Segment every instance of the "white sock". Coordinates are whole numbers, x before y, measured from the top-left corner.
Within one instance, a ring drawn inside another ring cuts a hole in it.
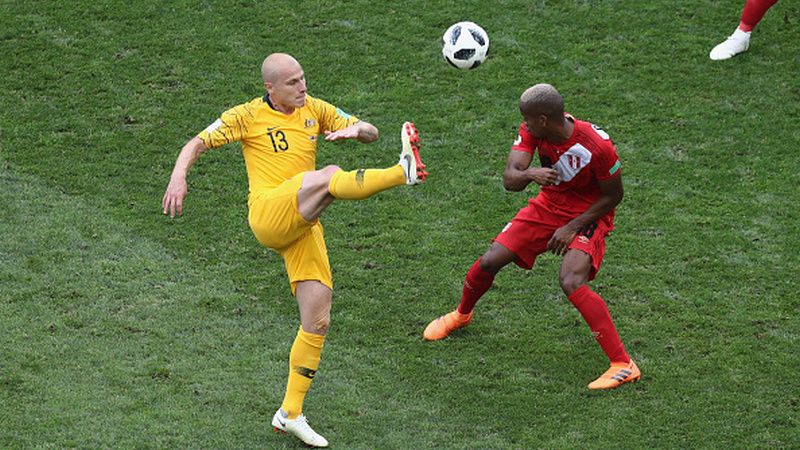
[[[731,36],[731,37],[736,39],[739,40],[749,40],[750,38],[751,32],[746,32],[738,28],[737,28]]]

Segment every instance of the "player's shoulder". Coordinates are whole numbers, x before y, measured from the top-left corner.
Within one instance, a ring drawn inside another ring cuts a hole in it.
[[[333,104],[323,99],[312,97],[307,95],[305,108],[312,112],[318,119],[328,122],[339,122],[344,121],[345,124],[351,124],[359,122],[359,118],[345,111]]]
[[[315,104],[328,103],[321,99],[308,94],[306,94],[306,101],[309,103]]]
[[[306,100],[305,104],[303,108],[315,116],[325,115],[328,111],[332,111],[335,107],[328,102],[322,99],[306,94]]]
[[[600,127],[590,122],[577,119],[574,119],[575,129],[577,139],[582,145],[590,147],[590,150],[595,151],[608,151],[614,149],[614,144],[609,134]]]
[[[317,110],[328,107],[333,107],[330,103],[322,99],[306,94],[306,106],[313,110]]]
[[[258,108],[271,107],[268,95],[265,95],[253,98],[249,101],[242,104],[252,108]]]
[[[240,103],[232,107],[231,109],[256,109],[263,106],[268,106],[268,99],[266,95],[264,96],[256,97],[242,103]]]
[[[529,132],[526,126],[524,121],[521,121],[519,127],[517,136],[514,142],[513,147],[522,147],[535,148],[538,144],[538,140],[533,134]]]
[[[225,114],[232,114],[242,118],[242,119],[246,119],[254,117],[260,109],[267,105],[263,97],[257,97],[250,100],[231,107],[225,111]]]

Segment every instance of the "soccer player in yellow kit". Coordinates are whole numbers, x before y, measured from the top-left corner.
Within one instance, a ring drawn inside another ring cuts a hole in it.
[[[237,141],[241,142],[249,182],[248,217],[251,229],[258,241],[283,256],[291,287],[299,307],[301,325],[290,352],[288,382],[283,403],[273,417],[272,424],[276,430],[291,433],[310,446],[326,447],[329,442],[311,428],[302,412],[303,401],[317,370],[324,341],[329,327],[333,284],[322,228],[318,217],[336,199],[359,200],[396,186],[417,184],[427,176],[418,154],[418,135],[412,123],[406,122],[401,129],[402,148],[399,164],[386,169],[363,169],[347,172],[332,164],[316,171],[315,165],[317,141],[321,134],[327,142],[353,138],[365,144],[377,140],[380,135],[376,127],[325,102],[307,95],[304,71],[299,63],[289,54],[273,53],[262,62],[262,76],[267,94],[227,110],[212,124],[185,144],[178,157],[162,202],[163,212],[171,217],[181,213],[187,190],[186,174],[199,156],[208,149]]]

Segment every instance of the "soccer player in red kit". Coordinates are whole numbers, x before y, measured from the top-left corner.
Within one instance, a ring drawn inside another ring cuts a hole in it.
[[[548,251],[564,256],[559,275],[560,284],[564,292],[586,321],[592,333],[610,360],[610,369],[587,386],[591,389],[611,389],[641,377],[640,371],[625,349],[603,299],[586,284],[596,276],[605,253],[605,237],[614,229],[614,213],[623,196],[621,165],[612,141],[606,133],[591,123],[578,120],[564,113],[564,99],[552,85],[538,84],[524,91],[520,100],[520,110],[524,120],[509,155],[503,178],[504,187],[511,191],[523,191],[531,181],[541,186],[540,193],[528,203],[496,237],[488,251],[479,258],[468,271],[464,284],[461,301],[457,309],[434,320],[425,329],[423,335],[426,340],[441,340],[472,321],[474,305],[491,286],[497,272],[511,262],[530,271],[538,254]],[[530,167],[537,150],[541,167]]]
[[[747,0],[741,14],[741,20],[736,30],[724,41],[713,48],[709,55],[710,59],[715,60],[725,60],[730,58],[749,49],[749,42],[752,31],[764,16],[767,10],[775,4],[779,0]]]

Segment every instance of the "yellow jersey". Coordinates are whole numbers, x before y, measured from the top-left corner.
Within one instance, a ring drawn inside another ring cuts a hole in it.
[[[197,135],[209,148],[215,148],[236,141],[242,141],[243,152],[249,183],[249,192],[276,187],[284,181],[301,172],[315,170],[316,152],[318,136],[325,130],[336,131],[358,122],[359,118],[347,114],[329,103],[306,95],[306,104],[287,115],[274,109],[266,95],[227,110],[213,123]]]

